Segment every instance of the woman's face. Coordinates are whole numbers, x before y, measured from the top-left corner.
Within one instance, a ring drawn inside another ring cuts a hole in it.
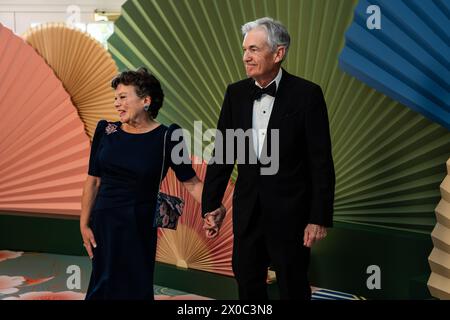
[[[114,105],[116,109],[119,113],[120,120],[122,123],[126,123],[133,122],[145,115],[147,113],[144,109],[144,105],[150,105],[151,101],[150,97],[140,98],[137,95],[135,89],[133,85],[127,85],[119,84],[115,91],[115,100]]]

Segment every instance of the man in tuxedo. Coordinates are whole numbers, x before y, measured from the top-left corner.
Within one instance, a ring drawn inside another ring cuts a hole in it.
[[[243,38],[243,60],[248,78],[228,86],[218,121],[217,132],[223,139],[216,139],[214,156],[208,165],[202,196],[202,214],[207,235],[212,238],[217,235],[226,211],[221,204],[226,187],[235,164],[225,159],[239,159],[238,148],[226,148],[237,141],[225,134],[228,130],[252,131],[245,144],[248,155],[238,161],[238,174],[233,197],[233,271],[237,280],[240,299],[267,299],[266,280],[269,264],[275,269],[281,299],[310,299],[311,292],[307,277],[311,245],[326,236],[328,227],[332,225],[335,178],[327,111],[322,91],[318,85],[290,74],[280,67],[290,46],[290,36],[282,24],[270,18],[263,18],[247,23],[242,28]],[[262,170],[268,166],[268,150],[272,151],[269,158],[277,160],[276,170],[265,174]],[[223,161],[216,159],[219,152],[223,157]],[[253,154],[257,161],[249,161]],[[223,140],[223,146],[217,143]]]

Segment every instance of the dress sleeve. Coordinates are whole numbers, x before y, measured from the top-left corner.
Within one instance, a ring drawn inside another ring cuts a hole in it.
[[[88,174],[92,176],[95,176],[100,177],[101,175],[101,171],[99,162],[97,157],[100,143],[102,137],[105,131],[106,126],[108,121],[104,120],[100,120],[97,124],[93,139],[91,146],[90,156],[89,161],[89,165]]]
[[[182,182],[186,181],[197,175],[192,167],[192,162],[189,156],[189,153],[186,145],[181,131],[181,127],[176,124],[172,124],[168,129],[167,138],[167,142],[168,146],[167,150],[166,157],[168,157],[169,165],[175,173],[178,180]]]

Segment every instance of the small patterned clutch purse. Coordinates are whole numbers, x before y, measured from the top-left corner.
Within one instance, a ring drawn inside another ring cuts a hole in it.
[[[177,229],[178,220],[182,213],[183,212],[184,202],[183,200],[177,197],[173,196],[160,192],[158,192],[157,199],[157,209],[155,213],[155,222],[154,227],[158,227],[172,229]]]
[[[156,209],[155,212],[154,227],[166,228],[176,230],[179,218],[182,214],[184,205],[184,200],[175,196],[169,195],[159,191],[157,195]],[[163,159],[160,180],[159,186],[159,190],[161,189],[161,185],[164,168],[165,160],[165,155],[167,130],[165,133],[164,138]]]

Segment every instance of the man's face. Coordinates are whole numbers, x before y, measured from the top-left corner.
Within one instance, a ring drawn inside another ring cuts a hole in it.
[[[278,65],[284,55],[284,47],[278,47],[276,51],[272,53],[272,49],[268,44],[267,40],[268,40],[267,32],[261,28],[255,28],[247,33],[244,38],[243,45],[243,60],[246,70],[247,76],[252,78],[259,82],[260,79],[264,79],[273,75],[278,69]]]

